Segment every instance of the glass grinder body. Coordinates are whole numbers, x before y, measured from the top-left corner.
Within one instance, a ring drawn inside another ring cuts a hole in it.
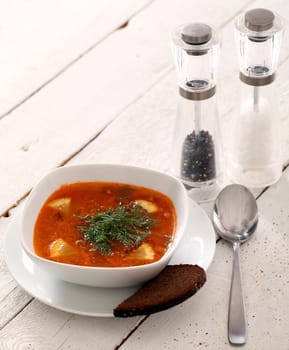
[[[281,44],[283,25],[281,18],[269,10],[259,8],[248,11],[235,19],[235,37],[237,45],[240,69],[239,77],[240,81],[239,107],[235,114],[232,133],[232,138],[228,153],[228,173],[231,180],[249,187],[263,187],[273,184],[281,177],[282,169],[280,127],[280,117],[278,97],[275,86],[276,71]]]
[[[218,180],[220,176],[219,148],[220,142],[220,136],[218,132],[218,113],[216,101],[216,77],[219,55],[220,42],[217,32],[205,23],[194,23],[178,26],[173,35],[173,50],[177,72],[179,97],[172,151],[172,173],[181,179],[188,190],[189,196],[198,202],[208,201],[214,199],[218,192]]]

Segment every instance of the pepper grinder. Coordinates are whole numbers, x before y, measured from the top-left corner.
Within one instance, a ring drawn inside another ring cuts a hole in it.
[[[216,76],[219,56],[220,42],[218,32],[208,25],[203,23],[192,23],[179,26],[173,34],[173,49],[178,79],[178,104],[174,136],[172,144],[172,161],[171,172],[182,181],[188,191],[190,197],[197,202],[202,202],[212,200],[216,197],[219,189],[218,181],[220,173],[220,166],[219,157],[220,139],[218,121],[218,113],[216,101]]]
[[[240,15],[235,21],[235,39],[237,44],[240,69],[239,77],[240,81],[239,107],[235,117],[228,160],[228,173],[232,181],[253,188],[263,187],[273,184],[280,178],[282,171],[281,146],[280,137],[281,122],[278,98],[275,86],[275,79],[284,25],[282,20],[278,15],[267,9],[257,8]]]

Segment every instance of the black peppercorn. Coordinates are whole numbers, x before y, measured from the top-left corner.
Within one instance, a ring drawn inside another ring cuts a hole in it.
[[[204,182],[212,180],[216,177],[215,156],[215,149],[213,139],[209,132],[204,130],[197,133],[194,131],[187,136],[183,144],[182,154],[181,173],[182,179],[193,182]]]

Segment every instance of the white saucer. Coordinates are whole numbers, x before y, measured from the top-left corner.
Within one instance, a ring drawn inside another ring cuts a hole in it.
[[[76,314],[91,316],[106,317],[113,317],[113,308],[134,292],[137,287],[121,288],[100,288],[83,286],[62,281],[43,271],[36,266],[26,254],[23,250],[20,243],[20,212],[9,227],[5,237],[4,250],[6,263],[10,272],[19,285],[31,295],[46,304],[58,309]],[[169,264],[178,264],[182,263],[197,264],[207,270],[213,259],[216,245],[215,238],[215,234],[210,220],[204,211],[190,199],[189,220],[188,228],[185,235],[178,249]]]

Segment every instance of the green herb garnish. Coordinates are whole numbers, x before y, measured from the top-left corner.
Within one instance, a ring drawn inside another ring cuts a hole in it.
[[[151,229],[155,222],[153,218],[149,216],[147,211],[144,208],[134,203],[126,205],[120,205],[115,208],[111,208],[103,212],[98,213],[94,215],[87,215],[80,218],[86,224],[78,227],[83,234],[83,238],[91,243],[96,251],[97,250],[104,255],[113,253],[112,246],[113,241],[117,241],[126,246],[138,246],[143,242],[147,235],[151,234]]]

